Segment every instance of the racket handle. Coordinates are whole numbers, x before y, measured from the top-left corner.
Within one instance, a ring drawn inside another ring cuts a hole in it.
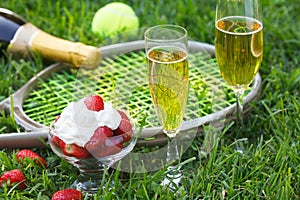
[[[47,148],[47,144],[46,146],[47,140],[48,130],[43,130],[39,131],[28,132],[18,133],[14,133],[0,134],[0,149],[9,148],[9,149],[16,148]]]

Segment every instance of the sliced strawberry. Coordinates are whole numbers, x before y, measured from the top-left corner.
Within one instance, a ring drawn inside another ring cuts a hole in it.
[[[101,158],[118,153],[122,150],[123,146],[123,144],[121,143],[113,144],[111,140],[110,142],[107,143],[110,145],[106,145],[107,142],[106,142],[100,146],[98,148],[96,151],[92,152],[95,157],[100,158]]]
[[[88,158],[92,157],[92,156],[86,148],[79,146],[76,144],[67,144],[63,142],[61,146],[62,150],[65,155],[74,157],[79,158]]]
[[[84,101],[85,104],[89,110],[97,111],[97,112],[104,109],[104,102],[102,98],[98,95],[91,95],[87,97],[86,97]]]
[[[57,147],[62,148],[64,141],[63,143],[63,139],[62,141],[58,136],[54,135],[52,138],[52,143],[56,145]]]
[[[104,145],[108,146],[108,147],[117,145],[123,143],[124,141],[123,137],[121,135],[119,136],[114,136],[106,139],[104,143]]]
[[[62,151],[65,155],[74,157],[79,158],[87,158],[91,157],[90,153],[83,147],[80,146],[76,144],[67,144],[57,136],[53,136],[52,139],[52,143],[61,149]]]
[[[14,183],[19,183],[19,187],[20,189],[24,189],[27,188],[26,183],[26,179],[24,175],[21,170],[17,169],[15,169],[6,172],[1,175],[0,180],[0,186],[1,186],[6,183],[10,185],[12,185]]]
[[[127,142],[131,140],[133,132],[132,127],[132,126],[129,119],[123,111],[118,110],[119,114],[120,112],[121,117],[121,121],[119,127],[115,130],[114,131],[114,135],[122,135],[125,143],[126,142]]]
[[[113,134],[112,130],[108,127],[104,126],[101,126],[97,128],[94,133],[90,140],[86,143],[85,148],[89,151],[94,151],[94,149],[96,149],[101,145],[102,145],[107,138],[113,136]]]
[[[121,135],[123,138],[124,142],[127,142],[131,140],[133,135],[133,131],[131,131],[133,130],[129,131]]]
[[[74,189],[68,188],[70,189],[60,190],[58,191],[53,194],[51,200],[82,200],[82,193],[79,191]]]
[[[45,168],[47,168],[47,164],[45,160],[39,155],[33,151],[28,149],[23,149],[18,152],[17,152],[16,156],[19,162],[20,162],[26,158],[28,158],[32,160],[37,164]]]
[[[58,115],[55,120],[56,123],[60,117],[60,115]]]
[[[130,131],[132,131],[132,127],[129,119],[126,114],[122,111],[118,110],[119,114],[120,112],[121,117],[121,121],[119,126],[115,131],[114,129],[114,134],[116,135],[120,135]]]
[[[123,147],[123,144],[122,144],[124,140],[122,136],[121,135],[119,136],[115,136],[106,138],[101,144],[93,146],[93,148],[91,149],[89,149],[91,154],[93,154],[95,157],[100,158],[110,155],[115,154],[121,151]]]
[[[120,110],[118,110],[119,114],[120,114],[122,119],[125,120],[130,121],[126,114],[124,114],[126,113]]]

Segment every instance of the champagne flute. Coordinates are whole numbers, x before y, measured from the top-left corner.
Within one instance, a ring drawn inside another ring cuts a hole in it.
[[[222,76],[228,84],[232,86],[234,92],[236,97],[236,121],[239,129],[243,126],[243,95],[246,89],[252,82],[260,67],[263,56],[263,25],[262,23],[258,0],[219,0],[216,9],[215,34],[215,49],[218,66]]]
[[[179,154],[175,136],[179,132],[179,128],[182,122],[186,106],[188,94],[188,70],[189,66],[188,62],[187,37],[187,31],[182,27],[175,25],[159,25],[148,29],[145,33],[145,37],[147,61],[148,77],[150,91],[156,114],[162,127],[164,132],[168,136],[167,157],[166,161],[167,163],[173,162],[179,159]],[[173,167],[169,167],[170,174],[168,176],[174,184],[179,185],[181,173],[180,170]]]

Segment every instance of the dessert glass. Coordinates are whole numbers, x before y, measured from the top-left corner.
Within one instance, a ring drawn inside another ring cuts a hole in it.
[[[92,194],[97,193],[98,189],[103,185],[105,187],[108,181],[105,178],[105,172],[114,164],[119,161],[131,152],[135,145],[137,140],[137,133],[135,130],[134,126],[132,126],[133,132],[131,140],[125,143],[124,144],[123,148],[119,149],[118,153],[111,154],[104,157],[96,157],[95,154],[91,153],[91,157],[85,158],[79,158],[71,156],[68,156],[63,153],[62,149],[57,146],[53,141],[53,137],[56,132],[54,124],[56,122],[52,122],[49,128],[48,140],[51,148],[54,153],[78,169],[80,173],[78,177],[70,187],[81,191],[84,193]],[[120,136],[114,136],[109,138],[119,140]]]

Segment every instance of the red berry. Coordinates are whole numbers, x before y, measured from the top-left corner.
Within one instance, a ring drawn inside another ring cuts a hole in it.
[[[117,111],[120,113],[121,117],[121,121],[119,127],[115,130],[114,131],[114,135],[122,135],[125,143],[126,142],[127,142],[131,140],[133,132],[132,127],[132,126],[129,119],[124,112],[123,112],[119,110]]]
[[[120,124],[116,130],[114,130],[114,134],[117,135],[119,135],[132,131],[132,127],[130,122],[126,120],[124,120],[122,119],[120,123]]]
[[[57,136],[53,136],[52,139],[52,143],[61,149],[62,151],[65,155],[74,157],[79,158],[88,158],[92,156],[90,154],[85,148],[73,143],[74,144],[67,144]]]
[[[133,135],[133,131],[131,131],[133,130],[129,131],[125,133],[124,132],[121,136],[123,137],[124,142],[127,142],[131,140]]]
[[[113,136],[113,133],[111,129],[105,126],[101,126],[97,128],[94,133],[90,140],[86,143],[85,148],[89,150],[89,151],[93,151],[103,144],[105,140],[109,137]]]
[[[57,147],[62,148],[64,141],[63,143],[63,139],[62,141],[58,136],[53,136],[52,139],[52,143],[56,145]]]
[[[107,138],[104,143],[105,146],[109,147],[121,144],[125,141],[124,140],[122,136],[115,136],[113,137]]]
[[[82,193],[79,191],[74,189],[68,188],[70,189],[60,190],[58,191],[53,194],[51,200],[82,200]]]
[[[129,121],[130,121],[126,114],[122,111],[120,110],[118,110],[119,114],[120,114],[122,119]]]
[[[58,115],[55,120],[56,123],[60,117],[60,115]]]
[[[17,169],[13,169],[15,170],[11,170],[4,173],[2,175],[0,178],[0,186],[1,186],[5,183],[12,185],[14,183],[19,183],[19,187],[20,189],[24,189],[27,188],[26,183],[26,179],[24,175],[21,170]]]
[[[89,110],[97,111],[97,112],[104,109],[104,102],[102,98],[98,95],[92,95],[87,97],[86,97],[84,101],[85,104]]]
[[[79,146],[78,145],[73,143],[74,144],[67,144],[63,142],[61,145],[62,150],[65,155],[74,157],[79,158],[90,158],[91,156],[91,155],[87,149],[83,147]]]
[[[111,141],[107,142],[106,142],[100,146],[99,146],[97,150],[93,152],[93,155],[98,158],[102,158],[106,156],[112,155],[118,153],[122,150],[123,146],[123,144],[121,143],[113,144],[113,142]],[[108,145],[105,144],[108,143]]]
[[[90,152],[93,156],[100,158],[120,152],[123,147],[122,143],[124,140],[122,136],[116,136],[112,137],[113,133],[111,129],[105,126],[102,126],[97,128],[94,134],[89,142],[85,146]]]
[[[19,162],[20,162],[26,158],[28,158],[34,161],[35,161],[35,163],[43,167],[47,168],[47,164],[45,160],[39,155],[33,151],[28,149],[22,149],[24,150],[20,150],[16,155],[17,158]]]

